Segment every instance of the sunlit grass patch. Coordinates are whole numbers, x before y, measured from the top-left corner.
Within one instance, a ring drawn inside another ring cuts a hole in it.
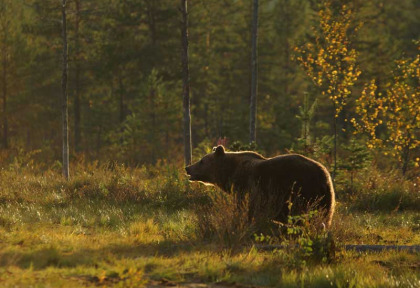
[[[359,172],[354,182],[351,186],[347,183],[348,179],[345,174],[340,177],[344,177],[344,182],[339,185],[336,193],[340,201],[345,201],[350,209],[354,211],[367,211],[371,212],[378,211],[386,212],[411,211],[417,211],[420,206],[420,177],[415,177],[408,179],[402,176],[400,172],[395,170],[391,171],[381,171],[373,166],[363,171]]]
[[[334,235],[339,243],[366,244],[401,245],[419,245],[420,241],[419,227],[420,223],[419,214],[416,212],[407,211],[409,212],[387,213],[383,212],[375,213],[352,212],[347,210],[342,206],[333,220],[332,231]]]

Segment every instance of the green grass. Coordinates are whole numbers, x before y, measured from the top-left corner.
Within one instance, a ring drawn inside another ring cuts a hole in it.
[[[164,166],[132,169],[117,165],[77,167],[71,181],[65,183],[57,172],[16,167],[0,170],[0,282],[2,287],[80,287],[93,286],[138,287],[142,285],[169,285],[195,283],[219,283],[221,287],[235,284],[247,286],[312,287],[420,287],[420,255],[393,251],[363,254],[341,250],[342,244],[420,244],[420,213],[413,206],[379,207],[377,202],[363,210],[363,199],[368,191],[358,192],[346,197],[340,197],[332,229],[337,248],[335,255],[330,261],[316,261],[298,249],[267,251],[258,251],[252,238],[245,233],[240,237],[231,233],[242,233],[246,227],[232,225],[227,219],[237,214],[227,206],[229,201],[213,203],[214,188],[189,183],[177,169]],[[213,234],[202,230],[204,210],[212,216]],[[417,201],[418,194],[405,193],[408,202]],[[371,189],[371,193],[381,194]]]

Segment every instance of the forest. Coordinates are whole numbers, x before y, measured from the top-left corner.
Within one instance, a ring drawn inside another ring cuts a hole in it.
[[[88,286],[153,287],[420,287],[420,273],[420,6],[417,0],[219,0],[0,0],[0,287],[84,287]],[[262,233],[255,224],[246,221],[246,205],[239,207],[234,196],[215,187],[189,181],[183,167],[199,160],[217,145],[224,145],[227,151],[255,151],[267,157],[296,152],[318,161],[330,171],[338,204],[330,231],[319,232],[310,223],[316,212],[289,218],[286,231],[278,226]],[[355,244],[386,247],[381,251],[362,253],[345,248]]]

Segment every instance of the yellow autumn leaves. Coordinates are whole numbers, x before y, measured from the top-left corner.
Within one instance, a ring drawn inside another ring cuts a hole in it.
[[[315,85],[321,88],[322,94],[327,96],[332,101],[335,108],[335,117],[337,118],[339,114],[347,103],[347,99],[351,93],[351,88],[361,73],[356,63],[357,55],[357,51],[349,46],[351,42],[348,38],[348,32],[353,20],[353,14],[347,5],[343,5],[340,15],[334,15],[328,3],[318,14],[320,21],[320,30],[313,29],[316,41],[315,45],[308,43],[300,47],[295,47],[296,59],[299,62]]]
[[[410,157],[410,151],[420,146],[419,136],[420,130],[420,57],[418,53],[416,57],[397,60],[393,80],[378,88],[376,80],[372,80],[365,85],[355,103],[355,111],[357,116],[349,120],[355,128],[355,134],[364,133],[369,136],[366,144],[370,148],[391,148],[385,150],[389,154],[396,156],[403,164],[404,173]],[[319,12],[320,26],[313,29],[315,40],[314,44],[308,43],[300,47],[295,47],[295,58],[300,64],[314,84],[320,88],[322,94],[332,101],[336,119],[346,105],[351,94],[351,89],[361,73],[356,61],[358,54],[356,50],[352,48],[349,37],[350,31],[357,31],[362,25],[353,22],[354,16],[349,6],[343,5],[340,13],[334,15],[328,1]],[[413,157],[416,166],[419,166],[419,157]],[[416,42],[420,51],[420,42]]]
[[[420,79],[420,54],[413,58],[409,58],[397,61],[397,67],[394,71],[394,77],[391,82],[386,84],[385,93],[378,93],[378,88],[374,80],[365,86],[360,96],[356,101],[356,112],[358,115],[358,122],[354,117],[351,121],[356,129],[356,133],[366,132],[370,137],[368,141],[368,147],[375,148],[385,144],[393,150],[388,153],[395,156],[401,161],[408,161],[409,153],[420,145],[419,137],[420,129],[420,91],[419,87]],[[378,130],[380,126],[384,135],[385,143],[377,138]],[[417,156],[414,160],[416,166],[419,166],[419,159]]]

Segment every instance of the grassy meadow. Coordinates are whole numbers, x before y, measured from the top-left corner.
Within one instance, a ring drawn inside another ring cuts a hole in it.
[[[343,249],[343,244],[380,244],[409,245],[420,244],[420,200],[418,180],[401,180],[397,173],[382,174],[373,169],[359,174],[350,188],[344,182],[337,187],[337,209],[330,233],[314,233],[310,228],[296,227],[302,230],[297,236],[290,232],[275,236],[259,234],[241,218],[244,214],[232,205],[232,199],[212,187],[196,183],[189,183],[182,169],[164,164],[147,167],[130,168],[117,164],[73,164],[71,181],[66,182],[61,176],[59,167],[38,168],[29,160],[15,163],[0,171],[0,287],[162,287],[169,286],[204,287],[250,287],[267,286],[290,287],[420,287],[420,254],[395,251],[360,253]],[[283,244],[285,249],[263,251],[257,248],[265,244]]]

